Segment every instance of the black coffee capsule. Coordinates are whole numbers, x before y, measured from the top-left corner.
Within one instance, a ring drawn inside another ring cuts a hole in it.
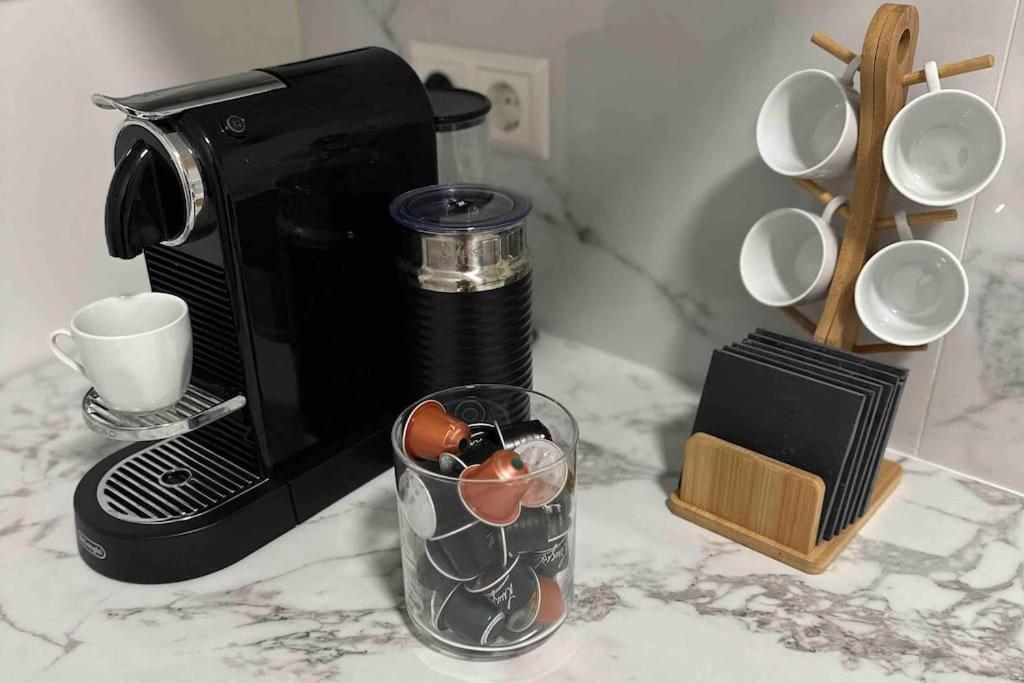
[[[398,493],[403,513],[409,525],[418,536],[425,539],[437,538],[466,527],[475,520],[459,499],[457,485],[452,482],[438,481],[425,476],[420,476],[408,468],[401,476],[398,483]]]
[[[479,422],[470,424],[470,443],[486,439],[490,441],[500,445],[501,441],[500,430],[496,423]]]
[[[534,626],[537,621],[541,600],[541,586],[539,578],[534,569],[523,562],[521,566],[524,572],[528,572],[532,584],[529,589],[530,597],[528,601],[510,614],[506,622],[506,630],[514,634],[521,634]]]
[[[539,576],[552,578],[568,566],[568,547],[564,536],[548,548],[527,553],[522,556]]]
[[[552,437],[551,433],[540,420],[531,420],[529,421],[497,425],[502,446],[506,449],[515,449],[520,445],[531,441],[542,440],[550,441]]]
[[[550,530],[549,513],[541,508],[523,508],[518,519],[512,524],[504,528],[505,539],[508,552],[513,554],[546,549],[552,545],[552,536]]]
[[[450,576],[446,575],[439,570],[426,551],[417,558],[415,569],[415,577],[420,586],[429,591],[447,593],[457,581]],[[450,572],[454,571],[445,557],[442,563]]]
[[[549,526],[549,538],[552,540],[563,537],[571,527],[571,511],[572,497],[568,492],[564,492],[556,498],[556,499],[540,508],[546,513]]]
[[[488,645],[498,638],[502,632],[507,618],[505,612],[492,604],[481,596],[469,593],[464,586],[456,586],[441,603],[437,611],[436,620],[437,629],[450,631],[463,640],[473,644]]]
[[[457,456],[452,454],[444,453],[439,458],[437,462],[439,473],[449,477],[458,478],[462,471],[466,469],[468,465],[464,460]]]
[[[515,631],[523,631],[531,625],[536,615],[539,598],[537,594],[539,587],[538,578],[530,566],[517,557],[506,567],[491,567],[471,582],[465,586],[469,593],[481,595],[492,605],[501,609],[511,616],[505,627]],[[516,615],[515,623],[510,618]]]
[[[477,522],[465,528],[445,536],[427,541],[426,546],[428,556],[436,569],[445,576],[460,581],[466,581],[476,578],[488,567],[503,564],[507,554],[504,538],[500,529]]]
[[[501,445],[496,439],[492,439],[488,437],[483,437],[473,441],[460,453],[460,457],[466,466],[478,465],[482,463],[494,453],[502,449]]]

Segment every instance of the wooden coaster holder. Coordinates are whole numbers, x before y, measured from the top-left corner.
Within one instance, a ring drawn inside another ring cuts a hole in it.
[[[903,472],[897,463],[883,459],[866,512],[834,538],[815,545],[825,488],[820,477],[707,434],[693,434],[686,442],[680,488],[670,494],[668,505],[674,514],[808,573],[823,572],[895,489]],[[793,306],[782,310],[820,343],[860,353],[921,350],[927,346],[909,347],[881,343],[857,345],[859,322],[853,302],[854,284],[870,253],[875,252],[879,231],[895,227],[894,217],[882,217],[889,187],[882,160],[882,146],[886,128],[906,102],[906,87],[925,82],[924,71],[912,69],[920,24],[916,6],[883,3],[875,13],[865,35],[860,68],[860,113],[853,191],[849,202],[836,212],[847,221],[831,285],[817,324]],[[986,55],[939,66],[939,77],[948,77],[995,66],[994,55]],[[813,35],[810,41],[847,64],[858,55],[821,32]],[[957,220],[956,210],[944,209],[907,215],[910,225]],[[794,182],[825,204],[834,196],[813,180],[798,179]]]

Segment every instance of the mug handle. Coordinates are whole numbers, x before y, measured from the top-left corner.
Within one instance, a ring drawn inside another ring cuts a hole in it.
[[[898,235],[900,241],[909,241],[914,239],[909,223],[907,219],[907,215],[905,210],[900,210],[894,213],[894,218]]]
[[[924,68],[926,78],[928,93],[941,90],[937,64],[935,61],[930,61],[925,63]]]
[[[824,210],[821,217],[824,222],[831,227],[831,221],[835,213],[842,205],[847,203],[847,198],[842,195],[838,195],[829,201]]]
[[[853,82],[855,73],[860,69],[862,59],[861,55],[856,55],[848,64],[842,75],[839,79],[840,83],[847,88],[853,90]]]
[[[61,349],[56,341],[64,335],[73,341],[72,333],[66,329],[62,328],[54,331],[50,334],[49,345],[51,350],[60,361],[86,378],[89,379],[84,366]]]

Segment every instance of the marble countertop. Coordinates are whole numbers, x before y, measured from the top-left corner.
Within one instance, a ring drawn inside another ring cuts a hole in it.
[[[177,584],[146,586],[119,583],[93,573],[76,557],[71,496],[80,476],[117,445],[87,431],[77,411],[84,385],[55,361],[0,383],[0,675],[4,680],[242,680],[263,679],[430,680],[657,680],[671,677],[689,681],[1024,680],[1024,499],[907,458],[901,487],[829,570],[820,576],[805,575],[678,519],[666,510],[665,497],[679,473],[682,446],[698,399],[693,390],[667,375],[546,335],[535,347],[536,385],[573,410],[582,428],[575,606],[566,625],[548,643],[524,656],[496,663],[462,662],[421,647],[404,625],[393,477],[386,473],[254,554],[213,575]]]

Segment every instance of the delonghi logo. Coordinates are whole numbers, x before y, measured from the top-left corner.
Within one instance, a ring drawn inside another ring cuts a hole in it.
[[[79,542],[84,549],[98,559],[102,560],[106,558],[107,554],[105,548],[100,544],[87,537],[83,532],[79,531],[78,530],[77,535]]]

